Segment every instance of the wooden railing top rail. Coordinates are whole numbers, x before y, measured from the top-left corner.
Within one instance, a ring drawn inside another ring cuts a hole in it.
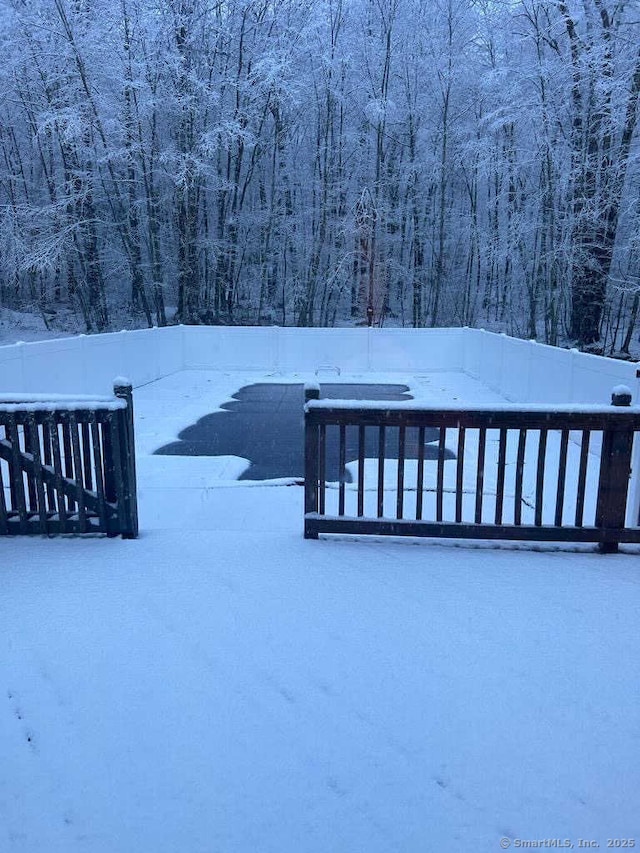
[[[640,407],[586,406],[549,407],[498,406],[494,408],[437,406],[433,407],[400,403],[351,404],[347,401],[326,401],[312,400],[306,404],[307,419],[312,423],[380,425],[382,417],[387,425],[408,426],[421,426],[428,422],[438,426],[478,428],[485,427],[499,428],[508,426],[535,429],[604,429],[619,426],[627,429],[640,430]]]
[[[611,414],[617,410],[609,404],[586,404],[582,405],[572,404],[529,404],[505,403],[486,405],[459,405],[447,404],[429,405],[417,400],[396,401],[323,399],[313,398],[306,401],[305,411],[323,410],[350,411],[358,412],[372,410],[436,412],[522,413],[553,413],[566,414],[575,413],[598,414]],[[640,406],[622,406],[628,412],[640,413]]]
[[[127,407],[127,401],[121,397],[60,395],[43,395],[39,394],[19,396],[15,395],[0,395],[0,415],[4,412],[14,413],[19,412],[25,412],[94,411],[113,411]]]

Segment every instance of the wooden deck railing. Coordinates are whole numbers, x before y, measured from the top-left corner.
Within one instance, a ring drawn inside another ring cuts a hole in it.
[[[317,538],[319,533],[373,534],[438,537],[597,542],[602,551],[616,551],[619,542],[640,542],[638,519],[626,522],[634,438],[640,430],[640,408],[630,408],[631,395],[623,391],[613,395],[613,406],[555,407],[505,405],[498,408],[427,408],[411,403],[355,403],[348,401],[320,400],[318,389],[306,388],[305,393],[305,538]]]
[[[30,397],[0,396],[0,534],[24,534],[105,533],[109,536],[121,535],[125,538],[135,538],[138,532],[132,393],[131,385],[116,380],[113,398],[34,395]]]

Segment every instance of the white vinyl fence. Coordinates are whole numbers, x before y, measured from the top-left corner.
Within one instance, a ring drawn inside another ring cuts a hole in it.
[[[261,370],[268,372],[312,372],[323,369],[346,372],[396,372],[412,375],[437,371],[460,371],[469,374],[514,403],[603,403],[609,399],[612,387],[623,384],[631,388],[635,402],[638,398],[637,365],[472,329],[375,329],[355,328],[309,329],[271,327],[202,327],[171,326],[167,327],[0,346],[0,392],[41,393],[109,393],[114,375],[126,375],[136,387],[184,369]]]

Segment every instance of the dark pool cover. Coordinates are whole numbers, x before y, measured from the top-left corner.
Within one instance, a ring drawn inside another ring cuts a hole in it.
[[[234,399],[222,406],[223,411],[206,415],[179,433],[179,440],[164,446],[155,452],[160,455],[213,456],[232,455],[248,459],[252,464],[239,479],[258,480],[291,477],[302,478],[304,474],[303,384],[260,383],[244,387],[234,394]],[[332,399],[375,400],[412,400],[405,385],[341,384],[323,384],[321,388],[322,397]],[[347,462],[357,458],[357,429],[347,429]],[[327,473],[335,472],[338,480],[337,447],[332,448],[332,442],[327,449]],[[367,430],[367,455],[371,457],[377,454],[377,430]],[[397,458],[397,447],[390,440],[385,448],[388,458]],[[426,447],[425,456],[430,459],[437,455],[437,447]],[[437,430],[427,430],[426,442],[437,440]],[[407,458],[415,457],[417,448],[408,447]]]

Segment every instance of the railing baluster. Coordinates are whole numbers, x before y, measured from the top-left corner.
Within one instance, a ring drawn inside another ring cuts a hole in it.
[[[38,501],[36,483],[34,476],[29,471],[25,471],[25,476],[27,481],[28,511],[31,514],[38,514]],[[33,435],[30,416],[28,412],[23,421],[23,434],[24,452],[33,456],[34,446],[37,440],[37,435]]]
[[[436,520],[440,523],[443,519],[443,503],[444,481],[444,465],[446,441],[446,427],[440,427],[439,432],[438,458],[437,463],[436,501]]]
[[[464,485],[464,456],[466,431],[464,426],[458,426],[457,460],[456,467],[456,522],[461,524],[462,520]]]
[[[482,426],[479,430],[476,487],[475,512],[475,523],[478,524],[482,523],[483,489],[484,481],[485,453],[486,449],[486,428]]]
[[[504,495],[506,457],[507,428],[500,428],[497,478],[496,491],[495,524],[502,524]]]
[[[74,466],[76,474],[75,480],[76,490],[76,499],[78,515],[78,521],[80,532],[87,532],[87,516],[82,472],[82,468],[79,437],[79,427],[75,412],[69,412],[69,427],[71,435],[71,441]]]
[[[113,457],[115,490],[116,490],[116,516],[117,528],[109,531],[107,536],[115,536],[128,530],[129,524],[128,513],[126,503],[126,491],[127,487],[126,478],[126,466],[124,452],[124,443],[125,439],[120,422],[121,410],[107,412],[107,424],[111,438],[111,445]]]
[[[15,496],[15,502],[13,508],[17,511],[19,518],[19,527],[21,533],[28,533],[28,520],[24,482],[21,463],[21,453],[17,423],[17,413],[8,413],[9,438],[11,445],[12,462],[10,468],[10,474],[13,485],[13,492]]]
[[[13,474],[14,466],[13,461],[7,460],[8,470],[8,477],[10,494],[9,495],[11,510],[15,512],[18,506],[18,499],[16,489],[16,481]],[[10,432],[10,422],[4,424],[4,431],[5,441],[9,442],[11,441]]]
[[[33,457],[33,476],[28,479],[33,482],[36,499],[32,504],[32,511],[37,512],[39,521],[39,530],[42,534],[46,534],[47,530],[47,512],[42,467],[39,436],[35,416],[33,412],[29,412],[27,416],[26,423],[30,437],[30,441],[31,453]]]
[[[422,520],[423,508],[424,467],[425,449],[425,426],[420,426],[418,430],[418,447],[417,470],[416,503],[416,520]]]
[[[527,434],[527,430],[521,428],[519,431],[516,465],[514,499],[514,524],[520,527],[522,516],[522,496],[525,455]]]
[[[563,429],[561,435],[558,475],[558,482],[556,498],[555,518],[554,522],[557,527],[562,526],[566,479],[567,456],[569,436],[569,429]]]
[[[541,429],[539,437],[538,452],[536,483],[535,510],[535,517],[534,522],[536,526],[542,526],[543,501],[545,468],[548,429]]]
[[[385,427],[383,424],[379,429],[378,462],[378,475],[377,498],[377,515],[379,518],[384,516],[384,479],[385,457]]]
[[[98,501],[98,515],[102,532],[107,533],[109,528],[109,514],[105,499],[104,478],[104,462],[102,455],[100,444],[100,436],[99,425],[97,420],[96,411],[91,411],[89,417],[89,421],[95,469],[95,476],[96,490]]]
[[[61,425],[63,442],[62,444],[64,460],[64,470],[66,478],[72,480],[74,476],[72,453],[72,443],[69,423],[66,418],[61,420]]]
[[[397,489],[396,514],[396,518],[399,519],[403,518],[404,488],[405,460],[405,433],[406,429],[404,425],[399,426],[398,449]]]
[[[326,424],[322,423],[319,428],[319,483],[318,506],[318,511],[320,515],[324,515],[326,511],[326,445],[327,441],[326,430]]]
[[[82,442],[82,454],[84,474],[84,484],[86,489],[90,491],[94,489],[93,488],[91,449],[90,432],[89,423],[83,420],[81,424]]]
[[[47,419],[50,439],[53,455],[53,464],[55,480],[57,510],[59,519],[61,533],[67,533],[67,509],[66,498],[63,489],[63,479],[60,438],[55,412],[48,412]]]
[[[584,504],[586,491],[586,481],[591,431],[586,429],[582,431],[581,446],[577,492],[575,522],[576,527],[583,527]]]
[[[358,458],[357,511],[358,517],[364,517],[364,507],[365,457],[365,426],[360,424],[358,428]]]
[[[115,503],[117,499],[117,493],[115,479],[115,471],[112,440],[109,421],[102,419],[98,421],[100,429],[103,463],[105,498],[108,503]]]
[[[9,529],[8,526],[8,513],[5,495],[5,490],[2,471],[3,469],[2,460],[0,460],[0,534],[7,534]]]
[[[60,428],[62,432],[62,445],[64,469],[65,477],[69,480],[74,480],[74,474],[72,448],[71,430],[68,418],[69,412],[62,412],[60,415]],[[68,500],[68,505],[70,512],[74,512],[76,508],[76,501],[69,497]]]
[[[53,463],[51,443],[51,438],[48,419],[46,417],[42,424],[42,437],[43,459],[44,464],[50,468],[52,467]],[[57,510],[55,496],[55,489],[48,481],[46,485],[47,505],[48,511],[54,514]]]
[[[346,465],[346,426],[340,423],[339,432],[339,494],[338,515],[343,516],[345,512],[345,479],[346,473],[345,469]]]

